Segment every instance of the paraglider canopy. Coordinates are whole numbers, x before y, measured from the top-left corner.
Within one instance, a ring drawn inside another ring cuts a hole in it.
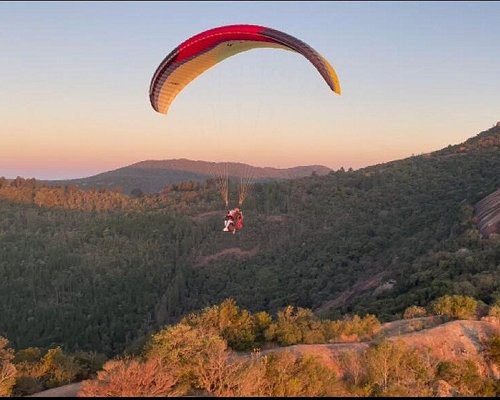
[[[242,52],[257,48],[274,48],[292,51],[301,54],[313,64],[330,88],[337,94],[341,93],[339,81],[335,71],[328,61],[310,46],[298,39],[284,32],[256,25],[229,25],[219,27],[202,32],[186,40],[169,53],[154,73],[150,86],[149,94],[152,107],[158,112],[166,114],[175,97],[194,79],[225,59]]]

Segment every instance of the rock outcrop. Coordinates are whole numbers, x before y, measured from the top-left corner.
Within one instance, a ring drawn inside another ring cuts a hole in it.
[[[478,227],[482,236],[488,238],[492,234],[500,234],[500,189],[499,189],[484,198],[475,205],[475,215],[476,213]]]

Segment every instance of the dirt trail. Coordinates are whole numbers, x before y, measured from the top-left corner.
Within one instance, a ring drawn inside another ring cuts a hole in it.
[[[24,397],[76,397],[81,385],[81,381],[76,383],[74,383],[47,390],[40,392],[34,394],[29,396]]]
[[[191,217],[193,221],[200,222],[201,222],[213,216],[220,215],[221,221],[224,219],[225,215],[225,211],[208,211],[210,212],[205,212]]]
[[[244,257],[250,257],[256,255],[259,247],[255,247],[249,250],[243,250],[239,248],[228,248],[221,251],[215,254],[207,256],[199,257],[197,261],[194,266],[198,267],[202,267],[217,259],[221,257],[227,256],[229,255],[239,257],[239,258]]]

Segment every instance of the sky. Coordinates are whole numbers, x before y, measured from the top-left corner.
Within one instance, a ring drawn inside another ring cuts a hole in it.
[[[500,2],[284,2],[232,1],[210,2],[17,2],[0,1],[0,176],[46,179],[65,179],[89,176],[144,160],[184,158],[211,161],[232,161],[278,168],[316,164],[334,168],[358,168],[429,152],[464,141],[500,121]],[[340,96],[333,93],[312,65],[302,55],[277,49],[256,49],[231,57],[191,82],[176,98],[166,116],[153,111],[148,97],[151,77],[164,57],[182,41],[200,32],[219,26],[242,23],[261,25],[286,32],[306,42],[332,63],[343,89]]]

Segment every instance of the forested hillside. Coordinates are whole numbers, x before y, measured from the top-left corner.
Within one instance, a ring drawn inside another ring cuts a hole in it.
[[[44,183],[51,186],[68,185],[78,186],[82,189],[96,188],[103,189],[113,189],[120,188],[125,194],[132,194],[138,190],[144,193],[156,193],[161,191],[165,186],[177,184],[187,181],[202,183],[206,180],[212,178],[223,171],[227,171],[229,177],[238,181],[241,177],[250,178],[256,181],[266,181],[280,179],[290,179],[309,176],[313,173],[320,175],[324,175],[330,172],[329,168],[319,165],[314,165],[280,169],[265,167],[254,167],[243,163],[194,161],[185,159],[176,159],[172,160],[152,160],[139,162],[125,167],[84,178],[59,181],[45,181]]]
[[[383,321],[400,318],[407,306],[425,304],[445,294],[470,295],[489,305],[500,297],[500,242],[497,237],[482,238],[474,218],[474,204],[500,188],[500,127],[495,127],[469,140],[466,146],[450,147],[442,151],[353,171],[340,170],[329,174],[285,181],[256,184],[245,206],[245,228],[235,236],[222,233],[224,211],[212,182],[172,185],[160,194],[131,198],[123,194],[104,190],[84,192],[74,188],[46,188],[33,181],[0,181],[0,334],[9,338],[15,347],[64,345],[69,350],[96,350],[110,355],[139,346],[146,334],[178,319],[187,313],[232,297],[244,308],[274,313],[286,304],[316,310],[320,315],[335,318],[346,313],[375,314]]]

